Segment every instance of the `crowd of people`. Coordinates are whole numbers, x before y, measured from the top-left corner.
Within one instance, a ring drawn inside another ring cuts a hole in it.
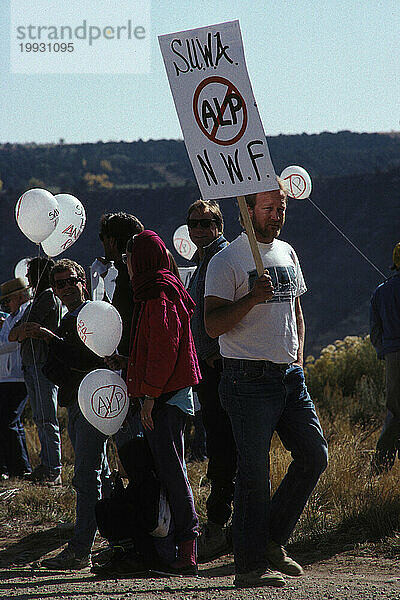
[[[53,569],[82,569],[91,565],[91,553],[97,529],[110,541],[108,550],[97,556],[91,570],[99,577],[134,576],[148,571],[195,576],[199,561],[212,560],[233,548],[236,587],[284,586],[284,575],[301,576],[304,569],[285,552],[286,545],[319,478],[327,465],[327,444],[304,380],[303,359],[305,328],[300,297],[307,290],[297,255],[292,247],[278,238],[285,221],[287,194],[281,181],[277,190],[246,196],[246,202],[265,271],[258,276],[245,231],[229,244],[223,234],[223,216],[217,202],[198,200],[188,208],[187,225],[191,239],[196,246],[195,269],[187,290],[182,283],[176,263],[161,238],[132,215],[124,213],[106,214],[101,218],[99,235],[105,255],[96,259],[91,268],[91,287],[87,283],[84,267],[69,259],[54,260],[39,257],[28,261],[28,283],[17,277],[0,286],[0,302],[4,313],[0,335],[0,466],[2,478],[19,477],[35,484],[61,486],[61,446],[56,404],[68,408],[68,432],[75,454],[73,482],[77,497],[74,534],[60,554],[42,561],[43,566]],[[126,420],[114,439],[127,482],[112,477],[107,459],[107,437],[86,420],[77,404],[78,388],[83,378],[94,369],[106,367],[120,372],[126,382],[131,405]],[[122,317],[122,339],[115,354],[102,360],[84,344],[76,331],[77,314],[90,298],[111,301]],[[185,463],[184,433],[188,415],[194,415],[194,391],[199,399],[206,437],[207,475],[212,488],[206,502],[207,521],[200,526]],[[286,474],[271,498],[269,474],[270,443],[275,431],[293,458]],[[41,445],[40,464],[31,469],[21,417],[28,396]],[[390,402],[391,420],[385,432],[392,432],[397,416],[397,405]],[[376,339],[382,335],[375,322]],[[395,266],[400,271],[400,255]]]

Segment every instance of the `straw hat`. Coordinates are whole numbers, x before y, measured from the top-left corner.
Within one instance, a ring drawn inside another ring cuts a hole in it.
[[[21,292],[29,288],[29,286],[23,278],[17,278],[6,282],[0,285],[0,302],[6,298],[10,296]]]

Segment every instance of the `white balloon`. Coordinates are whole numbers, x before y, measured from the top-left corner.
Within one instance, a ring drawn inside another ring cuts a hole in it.
[[[300,200],[308,198],[310,196],[312,189],[311,177],[305,169],[299,166],[287,166],[282,172],[280,177],[285,181],[289,196],[296,199]]]
[[[126,417],[129,406],[129,400],[127,394],[127,388],[123,379],[116,373],[107,369],[98,369],[87,374],[80,384],[78,391],[78,401],[81,411],[84,416],[93,426],[106,435],[113,435],[119,430]]]
[[[79,200],[72,195],[68,194],[57,194],[55,197],[59,206],[59,217],[57,225],[55,229],[48,238],[42,242],[42,247],[45,253],[49,256],[56,256],[71,246],[80,236],[85,226],[86,220],[85,209]]]
[[[77,327],[78,335],[87,347],[101,357],[109,356],[114,353],[120,341],[122,333],[122,321],[119,313],[115,307],[109,303],[104,301],[88,301],[80,311],[77,317]]]
[[[15,211],[16,220],[19,227],[26,237],[35,243],[40,243],[52,234],[57,224],[59,214],[58,207],[58,203],[55,197],[49,191],[39,188],[34,188],[24,193],[18,200],[16,204]]]
[[[31,259],[27,258],[22,258],[16,265],[14,271],[15,278],[19,278],[23,279],[27,286],[28,284],[29,286],[29,282],[27,278],[27,268],[28,264]]]
[[[191,241],[187,225],[181,225],[175,232],[173,236],[173,243],[176,250],[180,255],[188,260],[192,258],[196,250],[195,244]]]

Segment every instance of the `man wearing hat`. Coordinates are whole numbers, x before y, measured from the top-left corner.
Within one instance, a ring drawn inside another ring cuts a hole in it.
[[[1,474],[2,478],[13,477],[22,477],[31,471],[26,445],[25,433],[21,420],[21,416],[27,402],[27,394],[22,371],[20,351],[18,342],[8,342],[8,335],[12,327],[22,316],[28,304],[29,298],[28,284],[20,277],[3,283],[0,287],[0,305],[3,310],[9,313],[3,323],[0,333],[0,455],[4,464],[4,470]]]
[[[389,469],[393,466],[396,456],[400,449],[400,242],[395,245],[393,252],[393,263],[391,268],[395,273],[377,287],[372,296],[370,308],[370,339],[376,350],[379,358],[384,358],[386,365],[386,404],[388,412],[385,421],[376,449],[372,465],[373,471],[377,474]]]

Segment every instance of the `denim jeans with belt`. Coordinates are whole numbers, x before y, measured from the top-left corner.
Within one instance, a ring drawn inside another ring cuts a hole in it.
[[[327,465],[327,445],[312,401],[305,385],[303,369],[297,365],[281,365],[263,361],[224,359],[224,367],[220,387],[220,399],[229,415],[238,452],[238,469],[235,490],[233,525],[233,539],[236,573],[245,573],[256,569],[268,567],[267,544],[270,539],[281,545],[285,544],[291,535],[313,489]],[[270,497],[269,456],[271,439],[275,430],[278,434],[285,448],[291,453],[292,461],[286,474],[272,498]]]

